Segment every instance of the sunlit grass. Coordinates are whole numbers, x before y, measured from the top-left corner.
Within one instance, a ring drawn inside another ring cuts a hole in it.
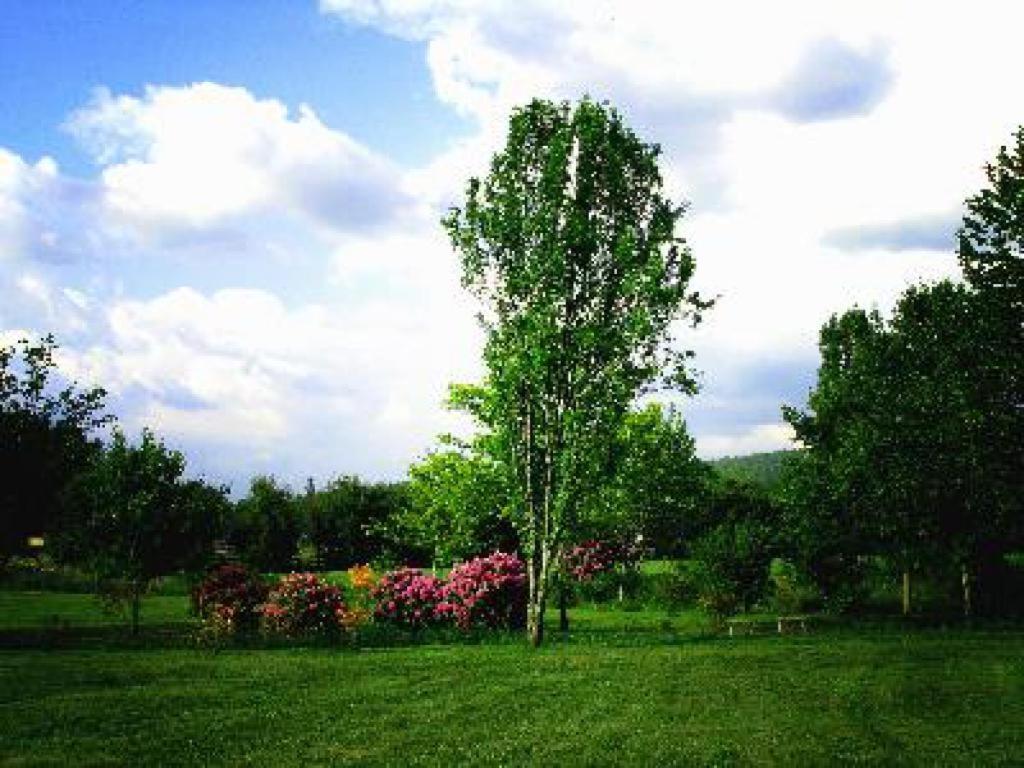
[[[1024,633],[1018,631],[914,630],[884,629],[728,639],[711,633],[699,613],[574,609],[571,637],[534,652],[518,641],[361,650],[322,648],[207,650],[160,648],[129,650],[100,644],[55,651],[0,651],[0,764],[228,764],[295,765],[348,763],[405,765],[500,764],[830,764],[838,762],[937,765],[1014,763],[1024,755]],[[106,620],[89,596],[0,594],[0,616],[7,632],[57,614],[85,624]],[[186,598],[151,598],[147,617],[183,621]]]

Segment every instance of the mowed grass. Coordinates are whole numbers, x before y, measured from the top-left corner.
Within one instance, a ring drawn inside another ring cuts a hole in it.
[[[124,612],[112,612],[105,610],[98,597],[88,594],[18,591],[0,591],[0,631],[7,630],[52,629],[84,627],[110,627],[118,625],[127,625],[128,619]],[[141,617],[144,624],[180,624],[188,622],[189,601],[187,597],[176,595],[169,596],[154,595],[144,598]]]
[[[503,765],[856,764],[978,765],[1021,764],[1024,756],[1024,633],[1016,631],[869,630],[789,636],[726,638],[705,635],[694,616],[594,610],[575,612],[575,638],[535,651],[511,642],[366,650],[307,648],[250,650],[126,649],[17,650],[0,652],[0,765],[189,765],[232,764]]]

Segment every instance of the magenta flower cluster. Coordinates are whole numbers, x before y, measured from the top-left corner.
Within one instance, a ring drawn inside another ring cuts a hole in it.
[[[293,573],[282,577],[278,585],[271,591],[263,608],[264,627],[269,631],[290,635],[328,633],[340,630],[345,612],[344,595],[340,587],[326,583],[313,573]]]
[[[526,575],[522,561],[515,555],[496,552],[489,556],[476,558],[461,564],[452,569],[443,587],[441,599],[435,608],[437,615],[451,621],[462,630],[475,627],[498,628],[522,627],[525,617]]]
[[[636,563],[641,555],[639,549],[635,544],[621,542],[588,540],[570,549],[565,558],[565,567],[576,580],[586,582],[601,574],[611,572],[621,565],[628,566]]]
[[[376,603],[374,614],[376,619],[402,626],[417,629],[436,625],[440,622],[435,607],[440,602],[443,582],[432,575],[426,574],[415,568],[405,567],[384,574],[371,592],[371,597]]]
[[[194,612],[206,621],[216,622],[224,632],[253,630],[257,627],[269,589],[259,575],[240,565],[226,564],[213,568],[193,590],[191,595]]]
[[[452,626],[462,629],[515,627],[522,626],[525,615],[526,576],[522,561],[514,555],[497,552],[485,557],[476,558],[453,568],[446,579],[442,580],[412,568],[403,568],[384,575],[373,592],[376,603],[375,618],[408,628]]]

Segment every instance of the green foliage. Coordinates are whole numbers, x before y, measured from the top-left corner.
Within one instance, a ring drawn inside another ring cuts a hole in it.
[[[132,602],[133,628],[137,631],[140,596],[154,579],[182,570],[198,572],[210,559],[214,539],[228,507],[223,491],[196,480],[184,480],[185,459],[179,452],[170,450],[149,431],[144,431],[140,442],[132,446],[119,430],[110,445],[70,485],[66,507],[53,543],[60,559],[86,567],[110,587],[110,594]]]
[[[62,495],[69,482],[88,465],[100,449],[100,443],[92,437],[95,432],[113,419],[104,413],[105,391],[99,388],[83,389],[60,378],[54,358],[58,346],[51,335],[36,343],[25,340],[11,346],[0,346],[0,557],[25,551],[28,537],[48,534],[62,511]]]
[[[789,450],[756,453],[743,456],[732,456],[720,458],[708,462],[715,472],[722,477],[753,484],[772,492],[778,491],[782,478],[783,465],[793,451]]]
[[[431,453],[409,469],[409,505],[402,519],[402,528],[408,541],[418,544],[433,553],[433,562],[446,565],[494,551],[513,552],[519,550],[515,532],[507,518],[509,496],[504,469],[487,457],[475,452],[450,449]]]
[[[935,285],[911,287],[902,295],[888,323],[879,314],[853,310],[830,320],[821,333],[822,363],[807,413],[785,408],[785,415],[808,450],[788,468],[785,493],[793,505],[788,527],[797,553],[827,595],[839,578],[849,585],[858,557],[882,553],[910,570],[940,559],[975,571],[1019,538],[1021,485],[1024,472],[1019,444],[1020,414],[1006,403],[1003,375],[986,350],[987,304],[968,288],[945,281]]]
[[[690,547],[692,575],[700,604],[715,615],[724,615],[740,607],[748,611],[764,594],[769,563],[777,550],[779,508],[763,491],[755,487],[730,480],[714,482],[710,489],[708,516],[705,531]]]
[[[356,564],[383,563],[423,559],[421,548],[413,541],[406,541],[402,524],[408,505],[408,489],[404,483],[368,483],[355,476],[338,476],[319,489],[310,479],[305,493],[296,499],[302,534],[313,550],[313,566],[319,570],[345,569]]]
[[[663,409],[659,404],[651,404],[641,410],[628,413],[615,439],[611,475],[594,504],[585,511],[580,527],[588,537],[609,540],[642,541],[643,547],[658,557],[678,557],[696,530],[704,503],[704,490],[708,477],[707,466],[696,458],[694,441],[688,434],[685,422],[676,411]]]
[[[986,166],[987,186],[966,201],[966,213],[959,234],[959,260],[967,283],[982,294],[996,294],[996,301],[1016,324],[1015,350],[1020,351],[1021,320],[1024,315],[1024,126],[1018,128],[1009,147],[1001,147],[994,162]]]
[[[495,453],[510,471],[515,491],[513,509],[530,571],[530,624],[535,643],[541,639],[547,578],[561,546],[573,535],[581,508],[599,490],[608,467],[608,451],[631,403],[642,389],[661,381],[693,389],[685,364],[688,356],[672,348],[669,329],[683,315],[696,322],[708,304],[686,290],[695,265],[689,249],[675,231],[684,209],[663,196],[657,146],[639,141],[615,110],[586,99],[574,106],[536,100],[512,114],[505,148],[494,157],[488,177],[469,181],[463,206],[451,210],[444,224],[462,259],[464,285],[482,302],[488,395],[476,411],[492,433]]]
[[[294,568],[300,532],[300,524],[296,503],[291,491],[271,476],[259,476],[252,480],[248,495],[237,503],[229,519],[226,532],[228,541],[232,544],[245,562],[263,572],[275,572],[288,571]]]
[[[768,577],[772,592],[771,597],[775,608],[782,614],[791,614],[803,612],[809,608],[817,597],[817,592],[793,562],[780,558],[775,558],[770,562]]]

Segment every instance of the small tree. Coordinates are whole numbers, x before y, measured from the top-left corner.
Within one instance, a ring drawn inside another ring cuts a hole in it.
[[[411,540],[432,552],[434,564],[446,564],[495,551],[514,551],[518,548],[514,530],[506,517],[508,493],[502,468],[486,457],[474,452],[449,449],[431,453],[409,469],[409,506],[402,518],[402,527]]]
[[[147,429],[138,445],[129,445],[122,432],[116,432],[110,446],[73,483],[69,491],[69,501],[57,534],[57,551],[62,558],[88,568],[98,576],[102,584],[124,586],[131,609],[132,633],[138,633],[141,598],[153,580],[181,570],[198,571],[208,563],[215,537],[227,506],[224,489],[216,489],[198,481],[183,481],[185,461],[180,453],[170,450]]]
[[[678,557],[699,524],[709,471],[708,466],[696,458],[694,441],[688,433],[685,422],[676,411],[650,403],[644,409],[628,413],[615,440],[616,455],[610,480],[585,522],[591,536],[606,540],[641,541],[645,550],[652,550],[658,557]]]
[[[63,493],[68,484],[100,450],[101,444],[94,436],[95,431],[109,423],[113,417],[104,413],[105,391],[99,388],[83,389],[60,379],[54,359],[57,344],[51,335],[36,343],[24,340],[14,345],[0,347],[0,557],[18,552],[26,546],[28,537],[48,534],[60,515]]]
[[[243,560],[259,570],[266,572],[290,570],[294,565],[297,553],[300,530],[296,502],[290,490],[272,477],[260,476],[252,480],[248,496],[237,502],[231,515],[227,533],[229,542],[236,548]]]
[[[488,402],[483,412],[514,492],[514,514],[528,567],[528,633],[535,646],[542,641],[549,577],[573,535],[580,509],[602,484],[609,471],[609,447],[630,405],[641,391],[658,382],[694,389],[685,365],[688,355],[672,349],[670,327],[684,315],[696,322],[709,305],[687,290],[695,261],[675,229],[685,209],[663,195],[658,146],[641,142],[611,107],[585,99],[575,106],[536,100],[512,114],[505,148],[495,156],[486,179],[470,179],[463,207],[453,209],[444,222],[454,246],[462,255],[463,283],[483,302]]]
[[[690,555],[697,565],[699,599],[713,613],[726,613],[738,606],[747,610],[764,595],[769,563],[776,554],[780,511],[777,504],[762,490],[752,485],[730,479],[718,480],[711,480],[708,497],[707,528],[690,546]]]

